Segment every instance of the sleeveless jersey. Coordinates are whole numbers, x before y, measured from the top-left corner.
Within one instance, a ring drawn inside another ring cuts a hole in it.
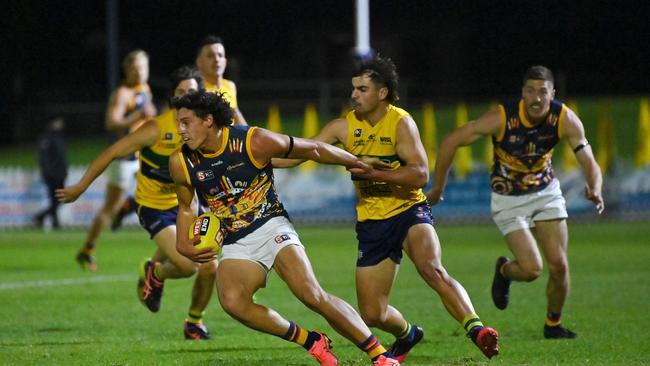
[[[154,145],[141,149],[139,155],[139,170],[136,177],[137,183],[135,194],[135,198],[137,203],[144,206],[157,209],[164,210],[177,206],[178,204],[174,183],[170,175],[169,168],[169,157],[183,145],[182,139],[177,130],[176,117],[175,109],[171,109],[156,117],[155,121],[160,130],[158,139]]]
[[[231,80],[224,79],[221,85],[221,88],[217,88],[216,85],[210,83],[204,80],[204,85],[206,90],[212,92],[219,92],[224,93],[225,98],[229,101],[231,109],[238,108],[237,96],[236,92],[235,85]]]
[[[221,221],[227,232],[224,244],[232,244],[255,230],[274,217],[282,216],[289,217],[278,197],[274,185],[273,169],[270,164],[262,165],[253,158],[250,148],[250,140],[255,127],[243,126],[230,126],[223,128],[222,144],[220,150],[212,154],[204,154],[199,151],[192,151],[184,144],[179,152],[187,182],[193,186],[210,209]]]
[[[346,116],[348,125],[346,149],[355,156],[367,156],[376,157],[391,165],[394,170],[400,167],[402,163],[397,155],[395,147],[397,125],[402,118],[409,115],[407,111],[389,104],[387,114],[374,126],[366,121],[360,121],[352,110]],[[414,205],[427,199],[421,189],[401,190],[394,190],[388,183],[371,181],[352,176],[358,198],[356,208],[358,221],[386,219],[405,211]]]
[[[555,99],[551,102],[549,114],[543,122],[537,125],[533,125],[527,120],[523,99],[499,105],[501,113],[501,129],[499,135],[491,137],[494,148],[493,163],[491,178],[491,187],[493,192],[504,195],[520,195],[536,192],[545,188],[555,177],[551,161],[554,146],[558,143],[561,136],[566,110],[565,105]]]
[[[125,110],[124,117],[127,117],[136,111],[142,109],[146,103],[152,100],[152,94],[148,84],[138,84],[131,88],[135,91],[134,92],[127,105]],[[128,129],[124,129],[116,131],[112,131],[110,134],[110,142],[111,144],[138,128],[148,119],[142,118],[131,125]],[[135,160],[137,157],[136,153],[131,155],[124,157],[125,160]]]

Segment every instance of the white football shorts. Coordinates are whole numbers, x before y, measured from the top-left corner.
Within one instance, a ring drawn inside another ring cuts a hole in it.
[[[222,246],[220,260],[233,259],[240,259],[249,260],[258,264],[268,273],[272,268],[276,257],[283,248],[290,245],[296,245],[304,248],[291,222],[284,216],[272,218],[258,229],[240,239],[234,243]]]
[[[136,175],[139,168],[139,160],[129,160],[119,159],[113,161],[106,170],[108,183],[121,189],[128,192],[134,192],[136,184]]]
[[[562,194],[559,181],[555,178],[547,187],[540,191],[528,194],[515,196],[502,195],[492,192],[491,197],[491,208],[493,220],[501,232],[504,236],[509,233],[518,230],[531,228],[535,227],[535,221],[541,221],[567,218],[566,202]]]

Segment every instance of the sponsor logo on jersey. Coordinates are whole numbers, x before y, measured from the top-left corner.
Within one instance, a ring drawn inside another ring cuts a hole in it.
[[[275,241],[278,245],[279,244],[290,239],[289,235],[285,234],[283,234],[275,237]]]
[[[229,171],[236,169],[245,165],[244,162],[240,162],[238,163],[233,165],[229,165],[226,169]]]
[[[392,140],[391,137],[380,137],[380,144],[392,144]]]
[[[198,171],[196,174],[198,180],[201,181],[211,180],[215,178],[214,173],[213,171],[209,170],[205,171]]]

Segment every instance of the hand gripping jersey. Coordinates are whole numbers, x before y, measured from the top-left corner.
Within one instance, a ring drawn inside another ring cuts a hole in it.
[[[177,129],[175,110],[171,109],[156,117],[155,121],[159,128],[160,132],[158,139],[154,145],[141,149],[139,155],[139,170],[136,177],[137,183],[135,194],[136,202],[141,205],[156,209],[165,210],[174,207],[178,205],[174,184],[169,171],[169,157],[177,150],[181,147],[183,143]]]
[[[553,149],[561,137],[566,109],[563,103],[556,100],[551,101],[549,114],[543,122],[537,125],[533,125],[527,120],[523,100],[500,104],[502,126],[499,135],[491,137],[494,149],[491,183],[492,190],[496,193],[504,195],[521,195],[536,192],[545,188],[555,177],[551,161]]]
[[[358,120],[353,110],[346,115],[348,123],[348,135],[345,149],[357,157],[364,156],[376,157],[391,165],[393,169],[397,169],[402,164],[395,150],[397,125],[402,118],[409,115],[407,111],[389,104],[387,114],[374,126],[367,122]],[[357,192],[358,199],[356,207],[358,221],[386,219],[405,211],[414,205],[427,199],[421,189],[408,189],[390,185],[384,182],[371,181],[351,176]]]
[[[184,144],[179,152],[182,164],[187,180],[208,205],[210,209],[222,222],[228,233],[224,241],[224,245],[230,244],[252,232],[274,217],[288,215],[278,198],[274,185],[273,171],[270,164],[263,165],[255,160],[250,149],[250,139],[255,127],[243,126],[230,126],[223,128],[222,142],[220,150],[212,154],[204,154],[199,151],[192,151]]]

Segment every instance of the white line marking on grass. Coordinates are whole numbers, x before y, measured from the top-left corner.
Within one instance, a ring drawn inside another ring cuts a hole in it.
[[[40,287],[54,287],[70,285],[74,285],[94,283],[105,283],[112,282],[131,281],[137,277],[133,274],[121,274],[123,275],[105,276],[98,276],[79,278],[66,278],[49,280],[27,281],[11,283],[0,283],[0,291],[4,290],[29,288]]]

